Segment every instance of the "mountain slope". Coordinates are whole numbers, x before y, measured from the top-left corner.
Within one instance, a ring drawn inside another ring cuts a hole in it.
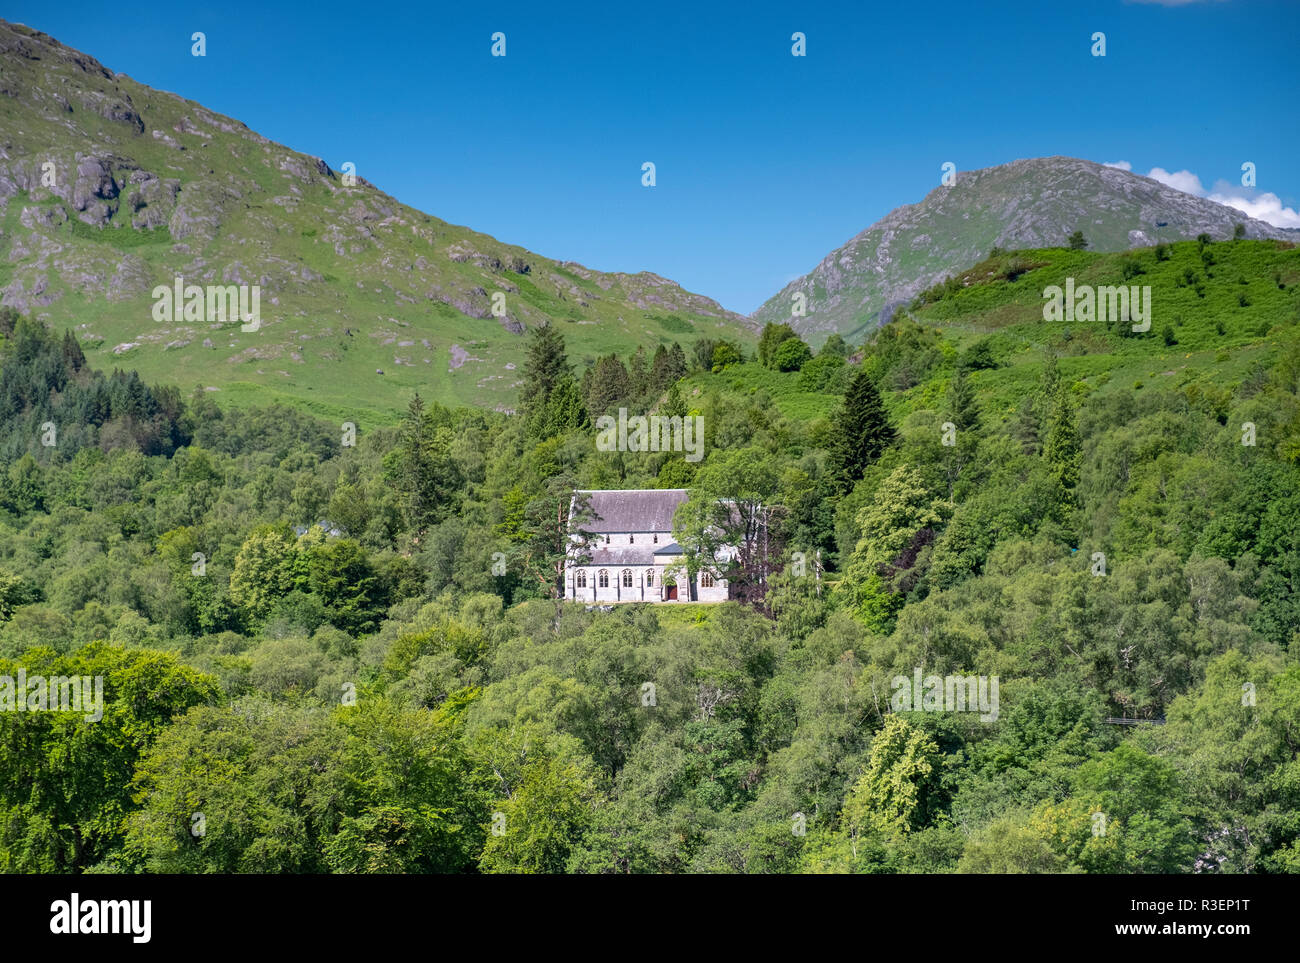
[[[655,274],[600,273],[571,262],[556,261],[406,207],[359,177],[353,187],[321,160],[275,144],[239,123],[172,94],[151,89],[34,30],[0,20],[0,301],[58,326],[74,326],[92,365],[136,367],[146,378],[217,390],[236,400],[292,397],[329,416],[391,418],[415,389],[435,400],[509,408],[515,400],[525,329],[549,319],[562,326],[573,360],[703,335],[751,339],[748,320]],[[169,324],[153,321],[151,291],[179,276],[188,284],[259,284],[262,330],[245,334],[237,321]],[[492,294],[505,294],[504,316],[494,316]]]
[[[1231,237],[1235,223],[1245,224],[1247,238],[1294,239],[1294,235],[1228,207],[1175,190],[1148,178],[1080,159],[1054,157],[1026,160],[958,174],[954,185],[935,188],[921,203],[900,207],[825,257],[812,272],[791,282],[766,302],[751,316],[759,324],[783,320],[816,343],[835,332],[857,338],[886,318],[894,308],[945,277],[969,268],[996,247],[1008,249],[1061,246],[1075,229],[1082,230],[1092,251],[1116,251],[1187,239],[1207,233],[1217,240]],[[806,295],[806,316],[791,317],[796,292]]]

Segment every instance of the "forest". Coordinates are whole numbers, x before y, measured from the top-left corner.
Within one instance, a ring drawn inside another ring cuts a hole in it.
[[[123,372],[90,370],[73,334],[0,310],[0,676],[103,676],[103,719],[52,712],[0,712],[0,869],[13,873],[1297,873],[1300,859],[1300,257],[1286,242],[1201,240],[1108,256],[1065,249],[1001,253],[920,296],[860,347],[833,336],[815,351],[786,324],[767,324],[755,346],[703,338],[595,358],[569,358],[563,324],[530,327],[518,412],[446,407],[415,397],[395,424],[329,422],[291,406],[244,407]],[[618,605],[607,611],[558,600],[574,489],[689,488],[674,531],[685,546],[736,523],[726,504],[763,512],[765,539],[727,570],[734,601],[716,605]],[[1154,286],[1156,323],[1150,332],[1041,322],[1041,289],[1067,275]],[[595,422],[619,411],[703,418],[705,454],[598,450]],[[891,706],[892,679],[917,673],[998,678],[997,716]]]

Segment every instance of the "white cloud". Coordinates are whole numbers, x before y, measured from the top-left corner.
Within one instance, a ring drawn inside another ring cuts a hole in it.
[[[1277,227],[1290,228],[1300,228],[1300,213],[1291,208],[1283,207],[1280,197],[1270,192],[1251,197],[1234,196],[1216,192],[1208,195],[1208,199],[1237,209],[1248,215]]]
[[[1176,172],[1171,172],[1159,167],[1153,167],[1146,176],[1168,186],[1180,191],[1198,196],[1204,196],[1205,192],[1198,177],[1186,169]]]
[[[1300,228],[1300,211],[1284,206],[1279,196],[1273,193],[1258,193],[1252,189],[1241,187],[1227,180],[1217,180],[1210,192],[1204,188],[1198,176],[1186,169],[1172,172],[1160,167],[1153,167],[1146,176],[1174,189],[1232,207],[1252,217],[1277,227],[1288,228]],[[1128,171],[1132,171],[1132,165],[1126,161],[1107,162],[1103,166]]]

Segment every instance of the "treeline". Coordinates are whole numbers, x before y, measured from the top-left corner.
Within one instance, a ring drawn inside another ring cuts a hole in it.
[[[175,409],[184,444],[158,452],[135,441],[5,450],[0,518],[0,673],[105,674],[105,718],[93,725],[57,713],[0,713],[0,865],[9,871],[1104,872],[1300,872],[1300,794],[1292,778],[1300,718],[1300,444],[1300,338],[1280,327],[1266,365],[1233,382],[1099,391],[1082,376],[1085,359],[1046,352],[1011,397],[990,387],[1021,349],[996,335],[955,345],[932,326],[901,317],[854,353],[834,338],[815,354],[785,325],[766,328],[753,358],[705,343],[574,365],[554,329],[531,331],[519,415],[448,409],[415,398],[398,426],[343,433],[290,409],[221,409],[202,393]],[[690,488],[675,534],[702,566],[719,534],[746,549],[725,571],[743,602],[712,607],[624,606],[607,613],[556,603],[574,488]],[[695,465],[678,452],[597,451],[593,420],[618,405],[704,416],[706,458]],[[896,681],[915,673],[1001,678],[998,718],[891,706]],[[24,406],[62,403],[46,379],[55,345],[71,386],[97,377],[63,356],[62,341],[14,323],[1,346],[5,384],[23,385]],[[827,416],[787,418],[772,391],[833,393]],[[1108,725],[1110,716],[1165,724]]]
[[[36,455],[41,447],[53,449],[57,458],[70,459],[83,447],[115,448],[128,446],[149,454],[169,455],[191,438],[182,417],[183,407],[179,390],[172,386],[147,388],[135,372],[114,371],[110,376],[89,369],[78,341],[69,329],[59,339],[43,324],[22,317],[11,308],[0,308],[0,334],[5,340],[6,362],[0,372],[0,458],[9,463],[25,454]]]

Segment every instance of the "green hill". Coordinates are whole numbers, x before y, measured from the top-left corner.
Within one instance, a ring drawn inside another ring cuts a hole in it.
[[[1231,238],[1238,223],[1252,239],[1296,240],[1294,235],[1224,205],[1179,191],[1149,178],[1074,157],[1029,158],[993,167],[956,173],[955,184],[937,187],[920,202],[899,207],[827,255],[811,272],[786,284],[752,315],[756,323],[787,322],[816,345],[833,332],[858,342],[922,290],[952,274],[966,270],[993,248],[1022,249],[1064,245],[1068,236],[1079,229],[1092,251],[1117,251],[1191,239],[1207,233],[1216,241]],[[804,314],[793,314],[798,297],[802,297]]]
[[[1268,366],[1293,339],[1300,312],[1300,249],[1288,241],[1242,241],[1205,244],[1182,242],[1114,254],[1046,248],[999,253],[922,293],[899,313],[894,324],[875,333],[867,345],[887,346],[886,356],[898,358],[882,374],[882,385],[893,408],[902,415],[937,402],[954,362],[976,350],[983,361],[973,369],[972,380],[986,409],[1009,417],[1016,403],[1037,386],[1046,347],[1056,353],[1060,370],[1087,392],[1166,387],[1219,395],[1248,376],[1256,366]],[[1153,314],[1150,331],[1138,335],[1101,323],[1043,321],[1044,289],[1072,277],[1078,286],[1150,285]],[[690,380],[691,389],[768,395],[785,415],[802,419],[830,413],[836,397],[810,387],[806,374],[772,371],[752,361],[715,374],[698,372]]]
[[[404,206],[361,177],[353,186],[322,160],[269,141],[244,125],[183,98],[142,85],[39,32],[0,22],[0,303],[76,332],[92,365],[134,367],[146,380],[205,387],[234,404],[291,399],[330,418],[392,420],[416,389],[432,400],[507,409],[515,407],[524,330],[548,320],[563,327],[575,360],[706,335],[749,341],[749,321],[655,274],[604,273],[546,257]],[[151,317],[153,287],[180,276],[189,284],[260,284],[262,330],[249,334],[234,323],[160,324]],[[505,295],[501,317],[493,313],[493,294]]]

